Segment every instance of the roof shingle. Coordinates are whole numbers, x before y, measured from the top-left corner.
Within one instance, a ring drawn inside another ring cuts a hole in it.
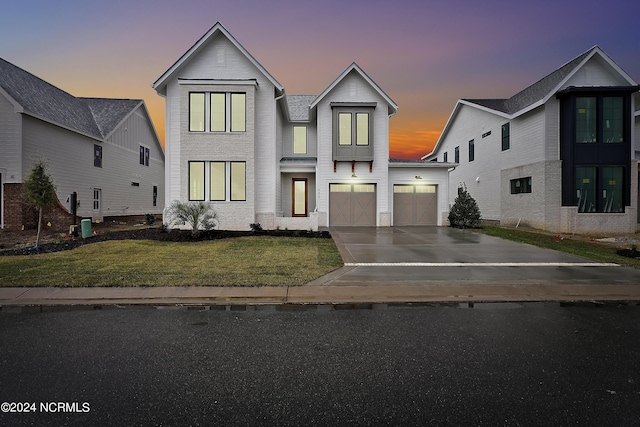
[[[0,87],[23,108],[25,112],[69,129],[100,139],[105,138],[125,116],[139,104],[141,100],[102,99],[98,98],[78,98],[60,89],[24,70],[0,58]]]

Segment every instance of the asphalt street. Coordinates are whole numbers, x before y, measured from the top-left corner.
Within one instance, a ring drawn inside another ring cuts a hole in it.
[[[640,425],[640,305],[588,304],[565,306],[555,303],[503,303],[499,304],[400,306],[376,305],[345,309],[341,306],[210,307],[163,307],[45,308],[43,312],[0,310],[0,425],[321,425],[626,425]]]

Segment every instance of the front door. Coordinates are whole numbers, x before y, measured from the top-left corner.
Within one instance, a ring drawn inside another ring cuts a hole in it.
[[[306,217],[308,213],[308,200],[307,196],[308,188],[307,178],[292,178],[292,217]]]

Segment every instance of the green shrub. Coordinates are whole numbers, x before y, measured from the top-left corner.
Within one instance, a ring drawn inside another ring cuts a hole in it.
[[[458,188],[458,195],[455,200],[454,204],[449,213],[448,218],[451,227],[462,228],[476,228],[480,226],[481,220],[481,214],[476,201],[467,191],[464,185]]]

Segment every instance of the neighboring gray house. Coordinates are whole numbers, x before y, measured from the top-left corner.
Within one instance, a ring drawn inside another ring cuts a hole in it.
[[[462,99],[458,101],[433,151],[422,159],[431,162],[452,161],[460,164],[450,172],[449,200],[454,201],[458,186],[464,184],[478,203],[484,219],[497,221],[506,225],[526,225],[555,232],[574,233],[627,233],[636,231],[638,220],[638,162],[636,158],[640,128],[636,93],[639,89],[637,83],[597,46],[564,65],[547,76],[508,99]]]
[[[75,191],[78,199],[77,216],[99,220],[108,217],[154,214],[160,214],[164,207],[164,153],[143,100],[88,98],[77,98],[0,58],[0,226],[9,229],[19,229],[32,221],[30,211],[23,205],[21,197],[21,184],[30,171],[35,161],[44,160],[56,186],[60,205],[49,214],[55,228],[69,227],[64,216],[69,213],[68,196]]]
[[[420,162],[389,162],[389,120],[397,111],[397,105],[356,63],[350,64],[320,95],[287,95],[283,87],[220,23],[216,24],[153,83],[152,87],[166,99],[166,148],[165,183],[167,204],[175,200],[212,202],[219,216],[219,227],[223,229],[248,229],[251,223],[260,223],[264,229],[282,228],[312,230],[331,225],[390,226],[396,224],[424,224],[441,225],[448,211],[448,168],[455,165]]]

